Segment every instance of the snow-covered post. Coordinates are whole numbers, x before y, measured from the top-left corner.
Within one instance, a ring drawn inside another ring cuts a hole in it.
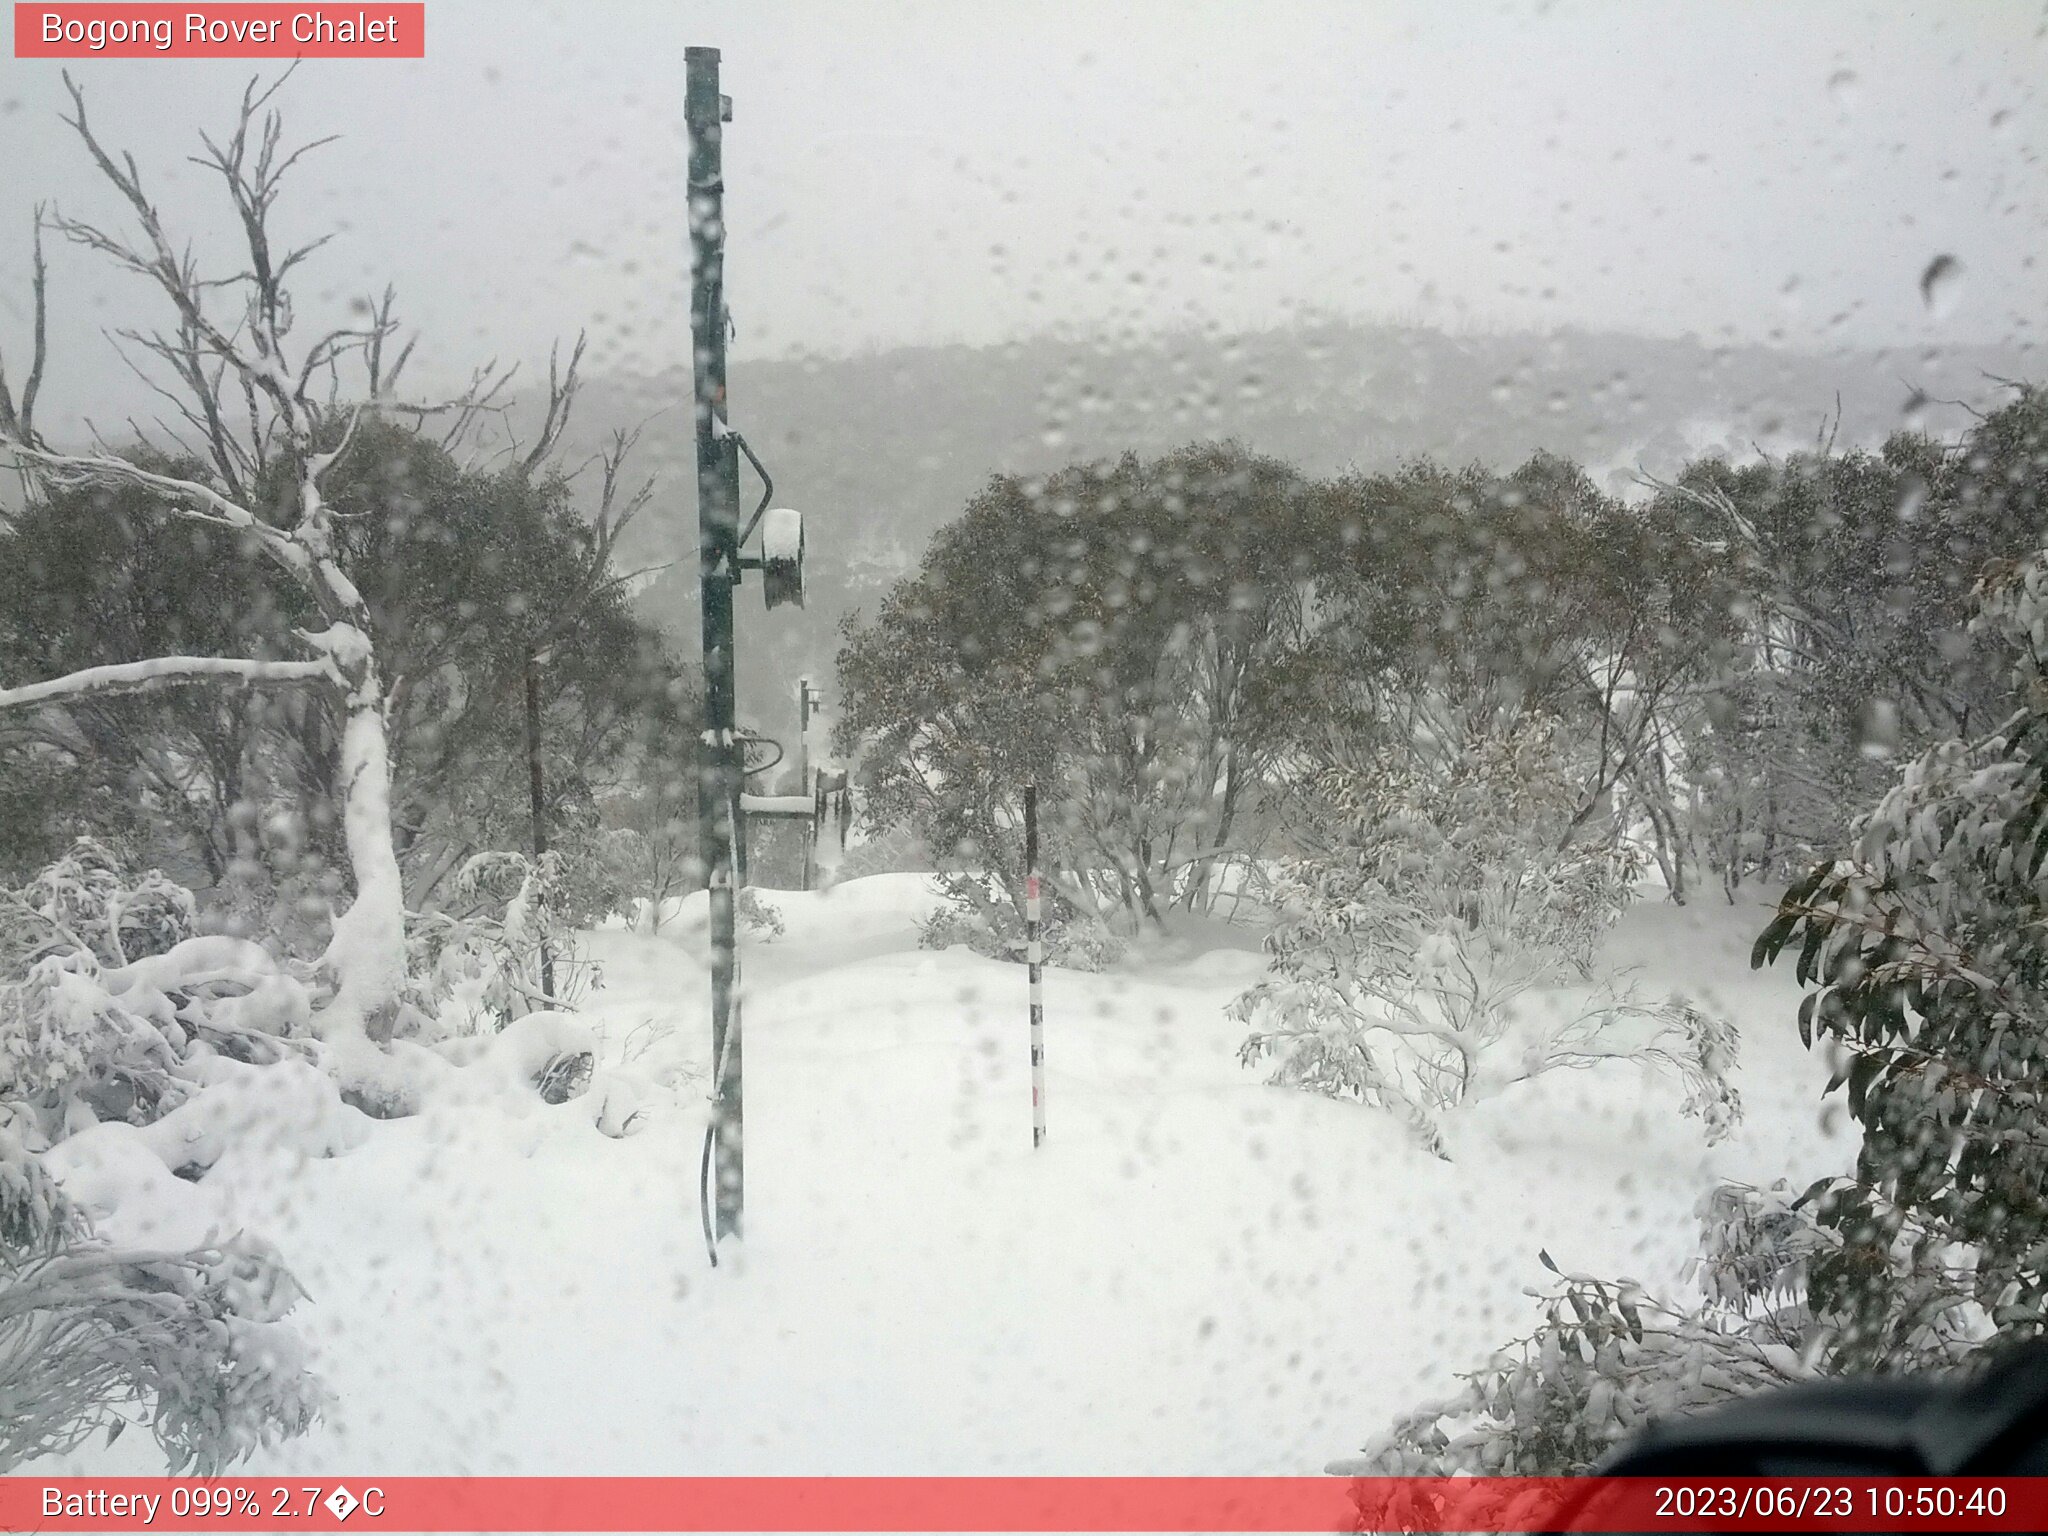
[[[1043,1145],[1046,1135],[1042,993],[1042,933],[1037,841],[1037,787],[1024,787],[1025,862],[1030,1056],[1033,1112],[1033,1148]]]

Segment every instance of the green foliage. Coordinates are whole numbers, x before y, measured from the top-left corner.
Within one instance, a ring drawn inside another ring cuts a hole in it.
[[[2040,889],[2048,843],[2048,684],[2042,666],[2048,621],[2048,552],[2025,561],[1994,567],[1979,585],[1980,633],[2003,638],[2015,659],[2011,685],[2022,707],[1989,735],[1939,743],[1913,761],[1863,824],[1853,857],[1820,865],[1789,889],[1754,952],[1759,965],[1793,953],[1798,980],[1811,988],[1798,1015],[1802,1038],[1839,1053],[1834,1082],[1864,1133],[1854,1177],[1815,1187],[1815,1217],[1843,1241],[1810,1278],[1815,1310],[1841,1319],[1845,1360],[1887,1364],[1964,1353],[1989,1326],[2011,1335],[2048,1327],[2048,1065],[2048,914]]]
[[[372,428],[329,478],[328,496],[345,514],[340,555],[369,605],[381,666],[392,681],[391,738],[397,832],[414,897],[427,897],[470,854],[527,844],[528,786],[524,696],[526,654],[536,651],[550,846],[596,830],[599,797],[643,770],[648,756],[689,761],[694,729],[694,687],[657,632],[634,616],[617,572],[596,567],[594,531],[578,511],[568,483],[559,476],[470,470],[416,436]]]
[[[283,591],[230,531],[183,523],[166,528],[153,497],[133,487],[56,490],[0,524],[0,678],[18,684],[103,664],[167,655],[278,656],[302,613],[296,591]],[[234,852],[226,818],[252,771],[244,750],[258,704],[250,692],[234,688],[177,688],[142,694],[76,700],[64,708],[10,713],[0,735],[0,794],[21,804],[23,819],[0,818],[0,878],[21,876],[60,853],[73,837],[87,831],[117,842],[147,832],[165,858],[174,839],[206,878],[221,879]],[[132,457],[141,467],[172,474],[191,473],[196,466],[140,452]]]
[[[1660,1420],[1696,1414],[1733,1398],[1811,1378],[1813,1369],[1785,1339],[1777,1319],[1749,1319],[1722,1309],[1696,1313],[1671,1307],[1635,1283],[1568,1274],[1542,1302],[1543,1322],[1531,1335],[1500,1350],[1483,1368],[1466,1376],[1458,1393],[1405,1415],[1357,1455],[1332,1464],[1329,1471],[1346,1476],[1557,1476],[1582,1474],[1618,1442]]]

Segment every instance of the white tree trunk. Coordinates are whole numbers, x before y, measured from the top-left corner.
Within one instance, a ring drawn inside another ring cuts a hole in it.
[[[404,899],[390,816],[391,781],[380,676],[367,638],[348,625],[328,635],[342,634],[360,643],[352,656],[333,649],[346,677],[345,722],[339,746],[339,779],[343,796],[343,831],[356,889],[350,907],[336,918],[322,965],[334,981],[334,998],[320,1016],[322,1035],[367,1033],[374,1038],[389,1039],[406,975]]]

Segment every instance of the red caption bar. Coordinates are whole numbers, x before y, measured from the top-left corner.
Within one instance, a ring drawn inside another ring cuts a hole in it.
[[[424,58],[425,4],[359,2],[354,4],[203,3],[190,5],[95,3],[14,4],[14,51],[17,58],[332,58],[343,57]]]
[[[1542,1479],[1528,1478],[341,1478],[113,1479],[0,1477],[0,1531],[770,1532],[1416,1532],[2048,1531],[2048,1479]]]

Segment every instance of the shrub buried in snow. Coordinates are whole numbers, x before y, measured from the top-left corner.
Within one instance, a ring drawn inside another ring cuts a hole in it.
[[[1801,1193],[1725,1186],[1706,1196],[1697,1305],[1649,1304],[1630,1287],[1574,1278],[1550,1301],[1538,1333],[1470,1376],[1456,1398],[1410,1413],[1337,1472],[1581,1472],[1611,1441],[1641,1422],[1706,1407],[1730,1395],[1817,1373],[1970,1368],[1992,1344],[2041,1334],[2048,1322],[2044,1018],[2048,1018],[2043,906],[2048,877],[2048,553],[1990,566],[1976,588],[1978,634],[2006,647],[2014,712],[1985,736],[1939,742],[1913,761],[1859,826],[1848,857],[1825,861],[1791,886],[1754,951],[1759,966],[1791,951],[1808,993],[1798,1013],[1801,1036],[1842,1054],[1833,1082],[1863,1132],[1854,1173],[1820,1180]],[[2035,431],[2036,463],[2048,463],[2048,446]]]
[[[253,1235],[225,1236],[208,1172],[233,1150],[259,1148],[318,1158],[348,1152],[370,1135],[371,1121],[345,1103],[331,1073],[336,1043],[318,1038],[305,970],[247,939],[192,933],[193,898],[157,873],[125,876],[102,847],[84,843],[19,890],[0,890],[0,1467],[72,1449],[103,1429],[117,1434],[140,1409],[175,1469],[212,1473],[262,1443],[306,1430],[325,1400],[286,1316],[300,1294],[276,1253]],[[620,1136],[659,1091],[627,1072],[594,1073],[595,1037],[580,1019],[546,1010],[526,1013],[500,1031],[447,1041],[439,1051],[401,1040],[375,1056],[383,1072],[366,1085],[396,1112],[482,1104],[518,1112],[579,1097],[596,1128]]]
[[[332,1085],[293,1055],[285,1033],[306,1027],[306,991],[255,944],[192,932],[193,898],[158,874],[124,879],[104,849],[85,842],[19,891],[0,891],[0,1277],[0,1469],[37,1455],[67,1452],[101,1430],[121,1431],[128,1407],[142,1408],[174,1468],[209,1474],[260,1444],[306,1430],[323,1402],[295,1331],[282,1321],[300,1294],[273,1250],[256,1238],[199,1232],[192,1247],[114,1240],[94,1230],[93,1213],[133,1221],[136,1189],[149,1190],[147,1221],[160,1224],[200,1196],[171,1172],[202,1170],[225,1153],[228,1136],[253,1134],[265,1097],[250,1098],[233,1072],[296,1070],[312,1080],[314,1106],[296,1110],[301,1141],[337,1134],[318,1113],[321,1102],[339,1111]]]
[[[1319,813],[1302,828],[1318,845],[1283,863],[1276,900],[1288,914],[1268,940],[1270,974],[1233,1004],[1234,1015],[1254,1026],[1241,1051],[1246,1063],[1277,1056],[1276,1081],[1365,1102],[1401,1115],[1440,1153],[1440,1111],[1548,1071],[1627,1059],[1669,1070],[1687,1087],[1686,1110],[1705,1122],[1710,1140],[1724,1135],[1740,1110],[1730,1083],[1736,1042],[1729,1026],[1677,1001],[1649,1001],[1589,979],[1595,943],[1630,898],[1638,866],[1625,843],[1571,835],[1575,795],[1557,726],[1537,719],[1503,733],[1479,730],[1440,764],[1400,756],[1367,773],[1328,770],[1307,786]]]

